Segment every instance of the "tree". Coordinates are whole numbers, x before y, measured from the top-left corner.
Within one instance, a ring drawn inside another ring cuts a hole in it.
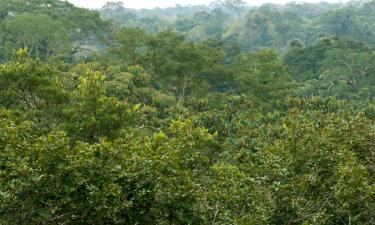
[[[373,64],[375,57],[372,52],[359,52],[352,50],[331,50],[326,53],[326,58],[323,63],[323,67],[322,74],[320,77],[321,81],[321,88],[328,91],[338,85],[345,85],[349,86],[351,90],[350,92],[358,93],[364,86],[375,85],[365,81],[375,72],[375,68]],[[335,93],[341,95],[345,93]]]
[[[286,66],[278,57],[277,53],[274,50],[266,49],[258,52],[240,56],[235,64],[237,75],[235,79],[239,92],[245,94],[254,99],[254,101],[261,105],[275,106],[275,101],[283,99],[286,96],[292,92],[292,79]]]
[[[241,0],[218,0],[214,2],[210,5],[216,8],[223,8],[228,11],[233,16],[239,16],[243,11],[247,3]]]
[[[56,107],[57,104],[64,102],[65,98],[63,91],[59,84],[59,80],[60,74],[58,70],[52,66],[44,63],[37,59],[31,59],[28,55],[28,49],[22,49],[15,52],[13,61],[0,66],[0,84],[3,88],[2,97],[2,105],[8,107],[18,107],[30,110],[41,110]]]
[[[44,60],[52,55],[59,56],[66,54],[71,50],[71,45],[66,28],[62,23],[52,19],[51,17],[46,14],[39,14],[23,13],[6,19],[2,25],[2,32],[1,39],[5,46],[4,57],[9,58],[9,54],[12,49],[27,48],[29,56],[40,58]]]
[[[124,103],[115,98],[107,97],[105,94],[104,84],[105,76],[100,72],[89,70],[80,79],[79,85],[73,94],[70,105],[65,111],[68,122],[64,126],[73,139],[79,141],[83,141],[91,143],[97,142],[100,138],[107,138],[111,139],[116,138],[120,131],[126,128],[126,125],[131,125],[132,115],[131,109]]]
[[[360,116],[361,119],[350,116],[342,109],[342,105],[333,99],[314,98],[306,101],[300,100],[301,105],[291,109],[290,114],[282,120],[282,126],[286,135],[272,145],[263,149],[259,156],[264,166],[264,176],[266,176],[266,185],[274,195],[276,213],[272,216],[271,221],[278,224],[320,223],[327,224],[337,224],[346,221],[361,224],[371,224],[375,218],[372,214],[374,205],[365,203],[375,196],[371,191],[371,178],[365,167],[366,162],[357,157],[355,152],[363,148],[372,149],[366,137],[360,145],[358,141],[352,142],[357,137],[352,137],[350,142],[344,141],[349,135],[362,136],[361,132],[353,132],[353,129],[370,128],[363,124],[369,124],[370,121]],[[351,198],[353,192],[358,193],[356,199]],[[322,110],[324,107],[328,111]],[[305,109],[306,111],[299,111]]]
[[[119,48],[114,49],[115,54],[116,53],[120,55],[121,60],[124,60],[127,65],[136,65],[141,62],[140,61],[143,54],[142,53],[142,49],[145,45],[146,41],[146,35],[144,31],[140,29],[134,28],[121,28],[117,33],[117,41],[119,42],[120,46]]]
[[[320,27],[319,28],[320,32],[325,33],[322,35],[326,36],[331,35],[339,37],[344,38],[344,37],[353,39],[359,41],[374,42],[374,34],[370,28],[364,23],[359,20],[356,14],[349,8],[346,9],[336,10],[326,14],[322,16],[319,22]]]

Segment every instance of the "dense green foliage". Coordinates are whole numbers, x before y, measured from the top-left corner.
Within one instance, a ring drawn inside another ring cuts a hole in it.
[[[216,1],[209,6],[181,7],[138,11],[126,9],[119,3],[109,3],[99,12],[78,8],[64,1],[54,0],[2,0],[0,4],[0,46],[1,50],[0,83],[0,224],[8,225],[19,224],[162,224],[314,225],[375,224],[375,72],[374,33],[375,2],[351,2],[347,4],[308,4],[266,5],[251,9],[239,0]]]

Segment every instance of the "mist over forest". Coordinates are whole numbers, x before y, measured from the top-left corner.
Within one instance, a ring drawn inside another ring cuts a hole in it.
[[[162,225],[375,225],[375,0],[360,0],[336,3],[310,3],[296,2],[250,6],[241,0],[217,0],[208,5],[195,5],[148,9],[128,9],[120,2],[109,2],[97,11],[81,8],[63,0],[0,0],[0,224],[61,225],[111,224]]]

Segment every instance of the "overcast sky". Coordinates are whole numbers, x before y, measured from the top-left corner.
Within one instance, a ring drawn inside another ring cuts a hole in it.
[[[185,5],[192,4],[194,5],[199,4],[208,4],[214,0],[122,0],[124,2],[124,6],[130,8],[147,8],[162,7],[162,8],[176,5],[177,4]],[[82,7],[93,8],[99,8],[103,6],[107,2],[111,0],[67,0],[70,2],[77,5]],[[279,3],[283,4],[292,0],[248,0],[249,4],[254,5],[258,5],[270,2],[275,3]],[[319,2],[323,0],[306,0],[303,2]],[[338,0],[324,0],[327,2],[338,2]],[[112,0],[114,2],[121,1],[119,0]]]

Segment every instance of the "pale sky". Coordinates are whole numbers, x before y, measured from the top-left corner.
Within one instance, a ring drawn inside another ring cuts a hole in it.
[[[122,0],[124,2],[124,6],[128,8],[150,8],[159,7],[163,8],[173,6],[177,4],[184,5],[193,4],[191,5],[204,4],[208,4],[214,1],[212,0]],[[99,8],[103,6],[107,2],[111,0],[68,0],[70,2],[76,5],[81,7],[92,8]],[[246,0],[251,5],[260,5],[264,3],[269,3],[269,2],[282,4],[292,1],[290,0]],[[323,0],[301,0],[304,2],[319,2]],[[324,0],[327,2],[339,2],[339,0]],[[113,0],[112,0],[113,3],[121,0]]]

